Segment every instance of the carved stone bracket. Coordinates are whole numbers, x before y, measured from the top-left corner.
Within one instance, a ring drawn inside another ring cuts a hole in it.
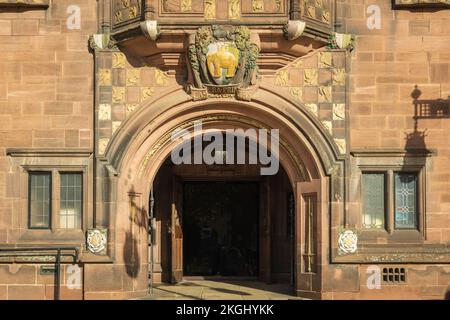
[[[110,34],[94,34],[89,37],[89,47],[93,50],[117,50],[117,44],[115,40],[111,38]]]
[[[283,31],[286,39],[290,40],[294,40],[299,38],[303,33],[306,27],[306,22],[299,20],[291,20],[284,26]]]
[[[161,32],[159,27],[158,26],[157,21],[153,20],[147,20],[140,23],[140,27],[145,37],[153,41],[156,41],[160,35]]]
[[[354,35],[351,34],[333,33],[330,38],[329,41],[328,48],[333,49],[342,49],[350,51],[353,51],[354,47],[355,39]]]

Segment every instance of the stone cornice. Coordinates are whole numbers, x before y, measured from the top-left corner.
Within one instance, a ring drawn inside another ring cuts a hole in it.
[[[49,0],[0,0],[0,7],[10,7],[31,8],[41,8],[45,9],[49,7]]]
[[[403,149],[362,149],[358,150],[353,150],[349,153],[356,157],[414,157],[427,157],[435,155],[438,152],[434,150],[414,149],[407,150]]]
[[[34,148],[26,149],[10,148],[6,150],[6,155],[13,157],[31,157],[35,156],[44,157],[89,157],[93,152],[88,149],[72,149],[74,150],[66,149],[38,149]]]

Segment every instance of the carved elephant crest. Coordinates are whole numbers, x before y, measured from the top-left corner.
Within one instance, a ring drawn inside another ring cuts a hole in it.
[[[249,28],[242,26],[213,26],[200,27],[195,34],[190,37],[190,42],[188,55],[188,59],[190,63],[189,91],[195,100],[206,99],[211,96],[228,97],[245,97],[242,99],[247,99],[248,95],[248,91],[243,91],[255,85],[258,68],[256,63],[259,53],[259,48],[252,35]]]

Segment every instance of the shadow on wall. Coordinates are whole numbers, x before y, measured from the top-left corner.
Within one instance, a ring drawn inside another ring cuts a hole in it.
[[[444,299],[446,300],[450,300],[450,286],[449,286],[445,295]]]
[[[414,91],[412,91],[411,96],[413,98],[414,114],[414,131],[410,133],[405,133],[406,138],[405,150],[408,152],[413,152],[419,150],[423,151],[427,150],[425,142],[426,134],[427,130],[419,131],[418,126],[419,121],[423,119],[437,119],[450,118],[450,97],[447,99],[421,100],[420,99],[422,92],[416,84]]]
[[[123,248],[123,257],[125,264],[126,271],[129,276],[133,278],[137,278],[139,273],[141,264],[139,250],[138,239],[136,238],[141,232],[141,228],[145,228],[147,231],[148,221],[147,212],[145,208],[136,203],[136,198],[130,196],[130,211],[129,222],[130,222],[129,229],[126,233],[125,238],[125,242]],[[135,194],[133,186],[129,192],[130,195]]]

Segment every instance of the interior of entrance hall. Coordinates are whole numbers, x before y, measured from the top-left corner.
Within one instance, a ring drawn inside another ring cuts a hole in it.
[[[295,216],[294,199],[289,179],[283,168],[274,176],[260,176],[260,165],[174,165],[169,157],[161,167],[153,183],[153,190],[155,227],[153,249],[154,264],[153,269],[155,282],[177,283],[188,277],[236,277],[263,281],[269,283],[280,283],[293,284],[293,255],[295,235],[294,227]]]

